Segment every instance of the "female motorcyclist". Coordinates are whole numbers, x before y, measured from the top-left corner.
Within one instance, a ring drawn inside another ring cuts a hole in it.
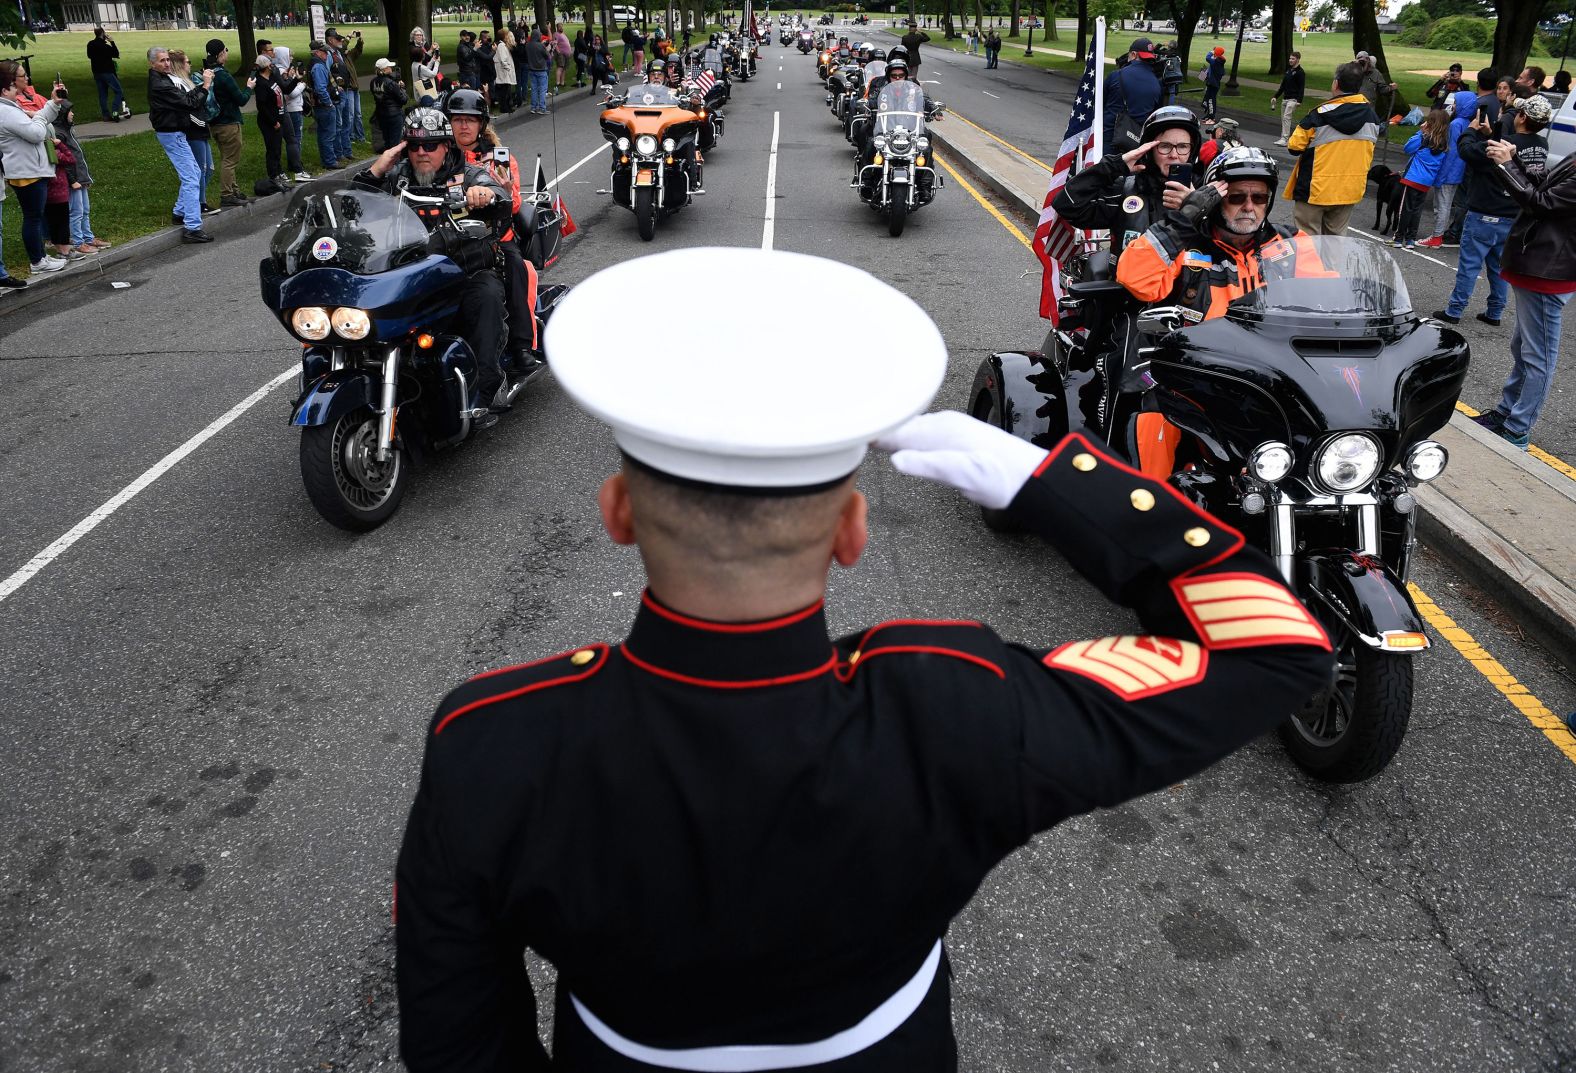
[[[451,93],[446,108],[455,141],[466,163],[483,168],[510,195],[512,211],[510,224],[502,233],[501,244],[507,267],[506,282],[510,308],[508,348],[514,356],[518,370],[530,371],[539,361],[535,314],[538,282],[535,266],[524,258],[521,247],[525,237],[522,233],[521,169],[514,155],[508,151],[507,163],[495,158],[495,150],[503,146],[490,123],[486,100],[479,91],[463,88]]]
[[[1073,176],[1051,202],[1056,214],[1080,229],[1110,231],[1112,258],[1160,218],[1163,210],[1177,210],[1196,184],[1192,176],[1201,142],[1200,128],[1191,111],[1186,106],[1170,105],[1154,110],[1144,124],[1140,146],[1124,154],[1111,153]],[[1180,165],[1188,174],[1186,183],[1170,177],[1172,169]]]

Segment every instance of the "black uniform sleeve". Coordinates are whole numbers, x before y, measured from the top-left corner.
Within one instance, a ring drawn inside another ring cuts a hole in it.
[[[446,825],[457,815],[487,815],[487,807],[464,801],[466,790],[439,775],[445,770],[441,737],[430,735],[427,756],[399,855],[396,876],[396,937],[401,1056],[409,1073],[498,1073],[549,1068],[536,1032],[535,999],[523,962],[524,939],[506,933],[490,908],[498,902],[488,878],[467,871],[459,861],[469,856],[455,852],[456,834]],[[446,770],[456,769],[451,757]]]
[[[1053,199],[1052,207],[1058,215],[1077,227],[1087,229],[1119,229],[1124,221],[1119,206],[1108,199],[1119,199],[1122,185],[1129,172],[1120,154],[1108,154],[1099,161],[1071,177]]]
[[[1020,788],[1026,837],[1068,816],[1126,800],[1188,777],[1277,725],[1328,682],[1332,664],[1326,633],[1285,585],[1266,555],[1248,546],[1237,531],[1191,504],[1168,485],[1143,476],[1075,434],[1063,440],[1019,493],[1011,507],[1107,597],[1136,611],[1144,633],[1074,642],[1045,653],[1016,648],[1006,678],[1021,718]]]

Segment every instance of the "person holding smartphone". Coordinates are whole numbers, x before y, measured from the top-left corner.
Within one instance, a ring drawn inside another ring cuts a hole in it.
[[[240,188],[236,175],[243,149],[243,119],[241,108],[250,100],[256,84],[255,74],[248,75],[244,88],[238,85],[225,66],[229,56],[229,49],[222,40],[215,38],[207,42],[204,69],[213,71],[212,92],[218,104],[218,115],[208,121],[210,134],[220,151],[221,207],[238,207],[249,201]]]

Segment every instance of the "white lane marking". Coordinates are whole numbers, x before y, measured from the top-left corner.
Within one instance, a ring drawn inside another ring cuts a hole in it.
[[[780,82],[776,84],[776,88],[779,92],[780,91],[782,87],[782,82],[781,84]]]
[[[298,376],[300,368],[297,364],[286,370],[255,391],[173,451],[166,455],[136,479],[53,542],[21,568],[0,583],[0,603],[12,595],[28,581],[133,498],[181,461],[259,402],[278,386]]]
[[[1001,99],[999,96],[988,91],[982,91],[985,95],[991,97],[995,99]]]
[[[1393,242],[1388,242],[1384,237],[1371,234],[1354,227],[1349,227],[1348,229],[1383,246],[1390,245],[1394,251]],[[1426,254],[1422,254],[1414,249],[1403,251],[1445,268],[1454,270],[1454,266]]]
[[[920,80],[924,84],[941,84],[941,80],[937,79],[931,79],[927,80]]]
[[[777,169],[779,132],[780,126],[780,112],[774,112],[773,127],[766,186],[766,201],[762,245],[763,250],[773,249],[775,207],[775,189]]]
[[[546,184],[549,189],[562,182],[583,165],[598,155],[608,152],[607,146],[603,145],[593,150],[557,177]]]

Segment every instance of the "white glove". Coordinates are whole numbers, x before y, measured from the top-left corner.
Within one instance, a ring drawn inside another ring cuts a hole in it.
[[[953,410],[919,415],[875,442],[875,447],[893,452],[890,459],[895,468],[908,475],[925,478],[953,487],[975,503],[990,509],[1005,509],[1049,453],[997,427]]]

